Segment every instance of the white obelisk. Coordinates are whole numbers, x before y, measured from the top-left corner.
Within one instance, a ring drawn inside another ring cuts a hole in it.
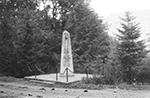
[[[74,76],[73,60],[72,55],[71,42],[70,37],[70,33],[65,30],[63,33],[62,40],[61,56],[61,61],[60,72],[60,76],[66,76],[67,74],[68,78],[70,76]]]

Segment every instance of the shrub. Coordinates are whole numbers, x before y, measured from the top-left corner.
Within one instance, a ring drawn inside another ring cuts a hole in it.
[[[111,77],[101,76],[97,76],[95,75],[91,78],[82,78],[82,82],[88,84],[92,83],[93,84],[97,85],[102,84],[115,84],[115,82],[113,78]]]

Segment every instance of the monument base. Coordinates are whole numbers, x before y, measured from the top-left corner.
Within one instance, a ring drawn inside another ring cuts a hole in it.
[[[62,77],[67,77],[67,76],[68,75],[64,74],[59,73],[59,76]],[[75,77],[74,76],[74,74],[69,74],[68,77]]]
[[[86,74],[79,74],[81,73],[77,74],[75,74],[75,72],[73,77],[68,77],[68,82],[67,81],[66,77],[63,76],[62,78],[58,72],[58,74],[54,73],[55,74],[51,74],[37,75],[36,77],[34,76],[29,76],[24,78],[29,79],[33,80],[31,79],[37,80],[35,79],[40,80],[41,80],[45,81],[43,80],[48,81],[56,83],[54,82],[58,83],[56,82],[60,83],[69,83],[76,82],[82,80],[83,77],[86,77]],[[92,77],[91,73],[90,75],[89,73],[88,77]],[[58,76],[57,78],[55,77]]]

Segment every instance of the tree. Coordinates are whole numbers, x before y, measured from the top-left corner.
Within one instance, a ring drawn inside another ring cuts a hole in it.
[[[110,37],[110,47],[109,58],[108,62],[109,68],[109,72],[107,72],[109,75],[110,80],[108,80],[112,83],[110,84],[117,84],[121,82],[122,82],[122,77],[121,66],[118,56],[117,51],[117,47],[119,43],[117,39],[113,37]]]
[[[71,33],[71,39],[73,51],[74,58],[75,72],[85,72],[85,69],[89,66],[93,67],[94,66],[101,66],[101,64],[106,64],[109,48],[107,48],[109,45],[108,36],[105,30],[105,25],[102,19],[100,19],[96,13],[89,8],[89,0],[3,0],[0,4],[1,9],[2,13],[0,13],[0,30],[1,28],[0,34],[2,37],[0,37],[0,46],[1,44],[0,51],[0,66],[4,73],[15,76],[19,77],[23,77],[26,75],[31,75],[35,73],[39,73],[43,72],[47,73],[58,72],[58,67],[60,60],[61,45],[62,33],[65,29]],[[37,7],[42,3],[45,4],[43,10],[41,10]],[[3,39],[5,36],[5,41]],[[4,20],[9,22],[2,21]]]
[[[131,83],[134,81],[132,80],[136,78],[134,75],[135,74],[134,72],[135,68],[141,64],[142,59],[146,56],[146,52],[145,48],[144,41],[143,41],[139,39],[140,37],[140,28],[138,27],[138,23],[135,22],[135,17],[132,16],[130,12],[126,12],[125,14],[125,18],[121,18],[122,22],[121,23],[122,28],[117,30],[119,31],[119,32],[118,36],[119,44],[117,48],[118,48],[118,57],[121,63],[121,65],[124,77],[124,81],[129,82],[127,83]]]
[[[24,75],[25,69],[25,68],[20,66],[23,66],[18,64],[20,63],[18,63],[21,59],[22,58],[17,58],[19,53],[18,52],[16,47],[17,37],[19,36],[18,31],[19,31],[17,27],[18,27],[19,24],[16,25],[16,22],[21,20],[18,20],[23,16],[24,16],[25,13],[20,14],[23,10],[28,8],[29,9],[34,9],[35,11],[36,6],[34,1],[28,0],[27,0],[23,2],[23,0],[2,0],[0,3],[0,12],[1,10],[0,17],[0,34],[1,38],[0,39],[0,43],[1,45],[0,50],[3,50],[1,51],[0,52],[0,65],[1,73],[14,76],[20,76]],[[28,26],[29,28],[29,25]],[[21,73],[23,74],[20,74]]]
[[[37,4],[35,0],[1,0],[0,3],[0,13],[1,11],[0,16],[0,20],[2,21],[4,19],[8,19],[15,16],[16,18],[17,16],[15,12],[18,12],[19,9],[23,9],[28,8],[34,10],[36,9]]]
[[[72,45],[73,49],[74,59],[75,70],[79,72],[86,72],[84,71],[88,68],[92,71],[93,68],[93,72],[98,72],[100,75],[99,71],[101,70],[97,70],[97,67],[107,63],[107,58],[109,50],[109,44],[107,32],[105,32],[106,28],[106,26],[103,22],[103,20],[99,18],[97,14],[89,8],[89,4],[88,0],[83,1],[77,0],[76,1],[74,5],[75,5],[73,9],[70,9],[71,11],[70,15],[66,16],[69,18],[66,21],[65,28],[69,31],[71,32],[72,40]]]
[[[102,19],[100,19],[96,13],[90,9],[89,4],[89,0],[69,0],[65,1],[61,0],[46,0],[43,2],[49,2],[49,5],[45,6],[47,12],[48,10],[49,12],[49,17],[52,21],[50,23],[52,28],[52,32],[56,37],[58,44],[56,44],[61,46],[61,38],[63,30],[65,30],[69,31],[71,35],[71,39],[73,51],[74,60],[75,72],[85,72],[85,69],[89,66],[97,65],[101,66],[102,63],[103,64],[107,62],[106,59],[108,54],[109,48],[108,49],[109,44],[107,32],[105,32],[106,28],[105,24],[104,24]],[[98,63],[97,61],[101,61],[101,64],[100,62]]]

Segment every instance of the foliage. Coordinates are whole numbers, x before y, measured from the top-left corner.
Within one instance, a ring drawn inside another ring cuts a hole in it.
[[[137,79],[136,77],[136,82],[139,84],[143,84],[148,83],[149,85],[150,81],[150,70],[149,59],[149,55],[146,56],[148,57],[144,58],[144,60],[142,62],[142,66],[140,66],[135,69],[136,71]]]
[[[103,23],[102,19],[99,18],[95,12],[90,9],[88,0],[69,0],[65,1],[61,0],[4,0],[0,2],[0,11],[1,9],[0,18],[0,46],[1,44],[0,51],[0,71],[2,74],[9,75],[17,77],[23,77],[27,75],[39,74],[48,73],[59,72],[58,68],[59,68],[61,44],[62,32],[67,29],[71,34],[73,52],[74,58],[75,72],[84,72],[88,66],[93,67],[89,69],[92,73],[92,68],[96,68],[96,66],[100,66],[106,62],[107,57],[109,49],[108,47],[109,45],[108,36],[105,31],[105,27],[106,27]],[[40,7],[43,2],[44,7],[41,11]]]
[[[135,18],[128,11],[125,15],[125,18],[121,18],[122,22],[121,21],[122,28],[118,29],[120,33],[118,36],[118,41],[108,36],[107,31],[107,26],[104,24],[103,19],[98,16],[89,6],[89,0],[2,0],[0,3],[0,62],[0,74],[10,75],[17,77],[23,77],[27,75],[40,74],[59,72],[62,33],[65,30],[69,31],[71,35],[71,41],[74,65],[75,72],[83,73],[87,73],[94,74],[94,77],[86,79],[86,77],[83,81],[87,87],[86,83],[90,83],[90,86],[94,85],[105,84],[115,84],[119,83],[123,81],[130,83],[136,80],[138,82],[142,82],[144,81],[149,82],[149,59],[142,61],[147,52],[145,49],[144,41],[139,40],[140,36],[140,29],[137,23],[134,22]],[[43,9],[40,9],[41,5],[43,5]]]
[[[32,43],[30,39],[31,39],[32,28],[30,27],[30,23],[28,22],[31,17],[27,17],[32,13],[29,13],[29,10],[35,9],[36,7],[35,3],[28,0],[24,2],[15,0],[2,0],[4,1],[0,2],[2,12],[0,18],[1,16],[1,21],[0,19],[1,24],[0,29],[1,27],[0,33],[1,31],[1,45],[0,49],[3,50],[0,52],[1,56],[0,54],[1,61],[0,59],[1,65],[1,73],[3,74],[21,77],[25,75],[28,67],[23,64],[29,63],[29,57],[27,57],[33,54],[29,51],[29,47],[31,50],[32,44],[30,43]],[[34,9],[33,6],[31,7],[32,3],[34,5]],[[21,46],[22,48],[19,47]]]
[[[11,67],[14,65],[11,65],[13,57],[14,49],[12,41],[13,42],[14,35],[13,37],[14,33],[13,29],[9,23],[9,21],[7,21],[3,22],[5,21],[1,22],[0,27],[0,36],[1,34],[0,41],[0,46],[1,44],[0,51],[1,49],[0,54],[0,69],[2,74],[4,72],[2,71],[3,69],[5,73],[6,70],[11,71]]]
[[[103,58],[107,58],[107,55],[108,50],[107,46],[109,46],[109,42],[107,41],[108,37],[107,33],[105,31],[106,26],[103,23],[102,19],[99,19],[99,18],[95,12],[90,9],[88,0],[67,0],[69,1],[56,0],[52,1],[48,0],[44,0],[43,5],[45,2],[49,2],[49,3],[45,5],[45,10],[49,12],[49,15],[52,20],[50,23],[53,23],[49,25],[51,25],[52,33],[54,33],[55,37],[58,41],[58,45],[60,46],[61,39],[61,35],[64,29],[70,32],[71,33],[71,37],[73,52],[74,60],[75,72],[85,72],[89,65],[90,66],[94,65],[95,62],[99,60],[103,61]],[[92,72],[91,68],[90,67],[90,72]],[[106,56],[102,56],[105,55],[106,55]]]
[[[119,61],[117,47],[119,44],[118,40],[115,38],[110,37],[110,44],[111,50],[110,48],[109,59],[108,63],[109,65],[109,70],[108,74],[109,72],[108,77],[110,77],[114,82],[114,84],[117,84],[122,82],[122,75],[121,66],[121,62]]]
[[[28,8],[33,10],[36,9],[37,4],[36,4],[35,0],[1,0],[0,3],[0,13],[1,11],[0,16],[0,20],[7,19],[8,19],[15,16],[16,18],[17,16],[18,15],[14,12],[18,12],[19,9],[23,9]]]
[[[70,32],[74,32],[73,35],[74,37],[72,41],[73,47],[74,56],[75,62],[74,62],[76,67],[82,70],[79,72],[84,72],[88,68],[91,73],[94,69],[95,72],[100,72],[97,69],[98,66],[103,66],[101,65],[106,64],[107,61],[105,61],[107,58],[109,50],[109,47],[108,36],[106,32],[105,33],[106,27],[103,23],[102,19],[99,19],[99,18],[93,11],[89,10],[87,3],[85,6],[84,3],[81,7],[81,5],[77,6],[75,10],[76,18],[76,23],[75,24],[71,23],[73,24],[71,28],[68,29],[72,31]]]
[[[95,75],[92,77],[88,78],[84,78],[83,77],[82,82],[88,84],[102,85],[107,84],[105,85],[111,84],[109,85],[114,85],[116,83],[115,79],[112,78],[114,77],[109,77],[108,75],[98,76],[99,75]]]
[[[130,12],[126,12],[125,14],[125,18],[121,18],[122,22],[121,23],[122,28],[118,30],[120,34],[118,36],[118,40],[120,41],[118,47],[117,46],[118,53],[118,57],[121,63],[121,67],[122,67],[124,81],[129,82],[127,83],[132,83],[134,78],[137,78],[134,75],[134,69],[141,64],[142,59],[145,57],[147,52],[146,53],[144,42],[140,40],[139,41],[140,35],[140,28],[138,27],[138,23],[135,23],[134,19],[136,18],[132,16]]]

